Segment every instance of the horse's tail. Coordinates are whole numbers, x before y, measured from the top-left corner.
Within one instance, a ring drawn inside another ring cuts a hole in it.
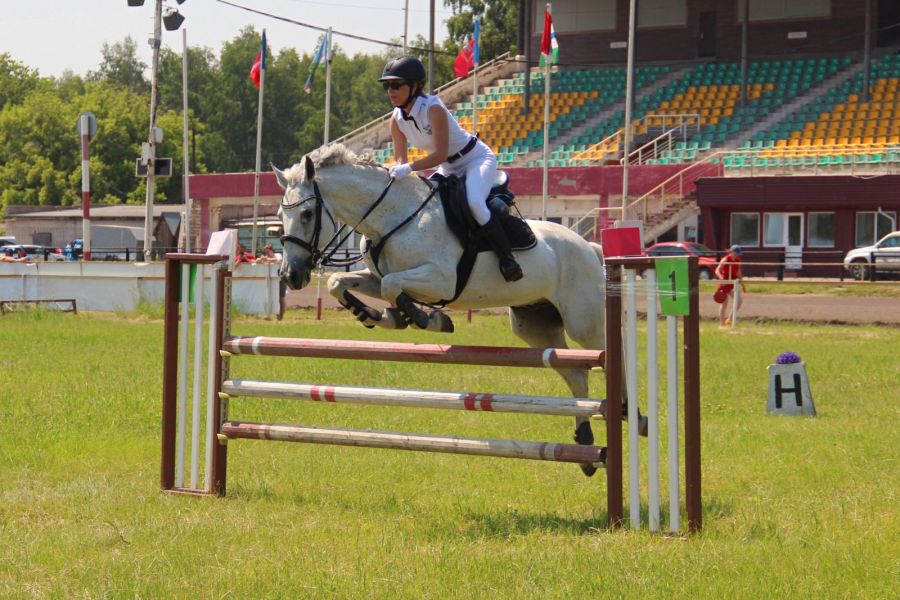
[[[602,247],[601,245],[594,242],[589,242],[589,244],[594,251],[599,260],[602,266],[604,264],[604,260],[603,256]]]

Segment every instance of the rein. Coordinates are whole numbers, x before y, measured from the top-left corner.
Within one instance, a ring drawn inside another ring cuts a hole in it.
[[[315,268],[328,266],[345,267],[355,264],[365,258],[365,253],[358,257],[350,259],[334,259],[334,255],[347,240],[376,208],[382,203],[394,182],[393,177],[376,200],[366,211],[356,224],[336,243],[335,242],[347,226],[343,225],[338,229],[336,220],[327,207],[320,191],[318,182],[313,179],[313,194],[302,198],[296,202],[281,205],[282,210],[295,208],[307,201],[316,200],[315,217],[315,223],[312,239],[308,242],[288,233],[281,236],[281,243],[290,242],[299,246],[310,253],[306,264],[310,268]],[[334,234],[324,247],[325,251],[319,250],[319,237],[322,232],[322,207],[336,230]],[[421,209],[421,207],[405,221],[400,226],[407,224]],[[382,243],[400,227],[395,227],[383,238]]]

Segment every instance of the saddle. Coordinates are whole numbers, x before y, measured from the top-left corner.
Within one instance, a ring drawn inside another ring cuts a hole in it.
[[[457,266],[457,280],[454,296],[450,299],[440,301],[436,306],[443,306],[456,300],[465,288],[474,266],[478,253],[492,250],[486,239],[476,234],[479,226],[470,211],[466,196],[465,177],[449,176],[434,173],[428,180],[433,185],[437,185],[438,191],[448,227],[458,239],[463,248],[463,254]],[[511,213],[510,209],[515,203],[515,196],[508,186],[509,177],[505,172],[499,171],[487,199],[487,204],[493,218],[498,219],[506,232],[512,250],[521,251],[533,248],[537,243],[534,233],[524,219]]]

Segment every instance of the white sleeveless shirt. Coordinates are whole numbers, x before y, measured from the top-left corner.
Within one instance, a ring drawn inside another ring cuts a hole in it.
[[[457,121],[438,97],[432,95],[416,96],[408,116],[404,114],[401,108],[395,106],[392,118],[396,121],[400,130],[405,136],[411,145],[431,153],[435,151],[432,128],[428,115],[428,111],[431,106],[438,106],[446,113],[448,128],[448,156],[452,156],[463,149],[473,136],[459,126]]]

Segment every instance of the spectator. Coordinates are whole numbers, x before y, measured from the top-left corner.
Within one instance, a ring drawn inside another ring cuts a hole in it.
[[[276,253],[271,243],[264,246],[263,255],[256,260],[257,263],[280,263],[282,259],[281,255]],[[279,279],[279,312],[277,316],[277,320],[282,320],[285,311],[286,299],[286,284],[283,280]]]
[[[26,252],[25,247],[20,245],[16,250],[17,254],[14,262],[31,262],[31,260],[28,256]]]
[[[728,252],[721,260],[714,273],[718,279],[740,282],[742,292],[746,292],[746,287],[743,281],[741,270],[741,260],[742,248],[738,245],[733,245]],[[735,301],[734,294],[734,283],[723,283],[718,286],[714,297],[716,301],[720,303],[719,312],[720,325],[727,325],[731,323],[729,307],[731,303]],[[740,308],[744,298],[739,294],[734,310],[735,314]]]
[[[238,249],[237,254],[235,260],[235,265],[242,263],[247,263],[255,261],[256,257],[242,244],[238,244]]]
[[[0,256],[0,262],[16,262],[15,253],[12,248],[5,248],[2,256]]]
[[[280,255],[275,252],[273,247],[271,243],[265,245],[262,256],[255,260],[259,263],[276,263],[281,262],[282,258]]]

